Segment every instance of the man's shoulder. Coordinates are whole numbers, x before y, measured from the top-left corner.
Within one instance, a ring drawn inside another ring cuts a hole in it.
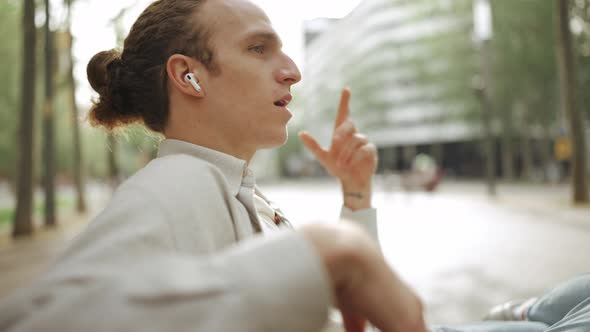
[[[153,168],[159,168],[164,167],[168,169],[173,169],[179,171],[188,171],[196,169],[203,171],[218,168],[214,165],[200,158],[186,154],[178,154],[174,154],[158,157],[149,162],[144,169]]]
[[[137,187],[154,192],[175,192],[179,193],[189,191],[204,191],[217,192],[227,190],[227,181],[217,166],[199,158],[184,154],[175,154],[157,158],[151,161],[127,181],[127,186]]]
[[[160,178],[169,180],[169,179],[181,177],[189,177],[192,179],[207,178],[213,176],[217,176],[220,172],[217,166],[202,159],[185,154],[175,154],[156,158],[151,161],[142,169],[136,174],[139,177],[153,177],[155,180]]]

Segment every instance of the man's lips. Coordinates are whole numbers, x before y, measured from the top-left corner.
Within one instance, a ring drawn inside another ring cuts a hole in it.
[[[285,107],[289,104],[292,99],[292,95],[290,94],[288,94],[282,97],[278,100],[274,102],[274,105],[277,106],[281,107]]]

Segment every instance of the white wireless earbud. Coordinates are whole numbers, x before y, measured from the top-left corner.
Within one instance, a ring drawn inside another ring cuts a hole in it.
[[[184,78],[186,82],[192,85],[197,92],[201,92],[202,90],[201,86],[198,83],[198,82],[193,73],[187,73]]]

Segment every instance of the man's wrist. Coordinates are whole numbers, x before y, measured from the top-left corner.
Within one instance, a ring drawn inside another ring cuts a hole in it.
[[[357,186],[352,186],[342,183],[342,189],[344,206],[354,211],[370,208],[372,207],[371,201],[372,199],[372,190],[371,185]]]

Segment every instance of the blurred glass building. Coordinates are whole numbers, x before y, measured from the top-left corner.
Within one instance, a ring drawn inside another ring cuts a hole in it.
[[[365,0],[349,15],[341,20],[324,22],[317,20],[306,25],[306,54],[302,87],[302,98],[305,102],[301,124],[328,145],[341,89],[345,85],[352,88],[351,114],[358,126],[379,147],[380,171],[407,169],[417,153],[430,153],[443,167],[461,175],[478,176],[483,174],[483,158],[480,146],[481,131],[480,106],[471,84],[479,66],[479,56],[473,40],[473,2],[469,0]]]

